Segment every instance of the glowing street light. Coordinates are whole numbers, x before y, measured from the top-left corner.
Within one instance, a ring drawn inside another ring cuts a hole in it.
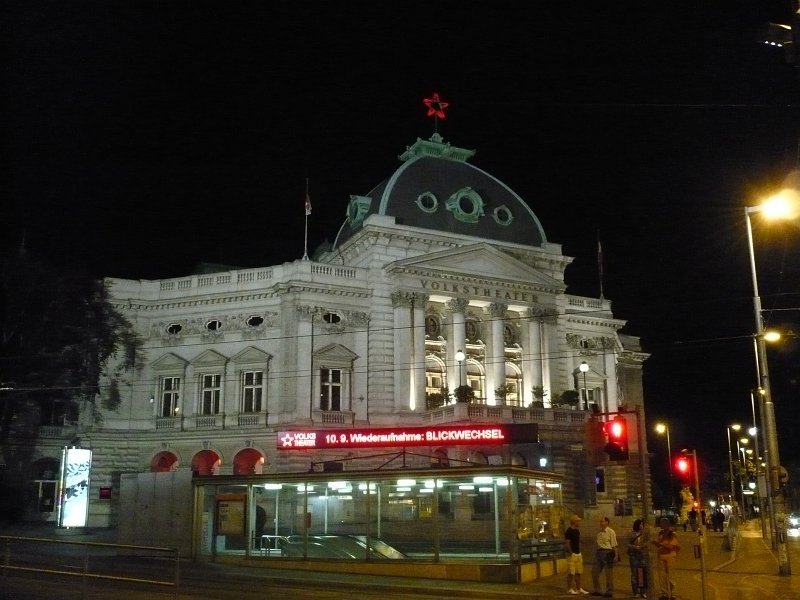
[[[741,424],[731,424],[726,427],[729,459],[729,469],[731,492],[731,504],[735,501],[736,496],[735,494],[732,451],[731,438],[731,430],[737,432],[741,430]]]
[[[463,365],[465,358],[465,353],[460,349],[455,352],[455,359],[459,365],[459,387],[464,385],[463,376]]]
[[[586,382],[586,374],[589,370],[589,366],[586,361],[582,361],[578,368],[583,375],[584,390],[583,390],[585,406],[585,410],[589,411],[588,396],[588,390]]]
[[[669,473],[670,481],[670,486],[669,490],[670,494],[670,504],[669,508],[672,508],[674,501],[673,467],[672,464],[671,453],[670,436],[668,424],[659,422],[655,426],[655,431],[660,435],[666,434]]]
[[[783,513],[783,501],[779,500],[780,511],[776,511],[773,495],[780,487],[779,473],[780,469],[780,461],[773,399],[772,399],[766,350],[765,331],[757,279],[751,218],[751,214],[762,213],[766,218],[797,219],[799,206],[797,190],[784,190],[781,194],[769,199],[759,206],[745,208],[747,235],[753,293],[753,305],[755,321],[755,333],[756,355],[758,363],[759,386],[763,391],[763,404],[762,423],[764,431],[765,446],[764,450],[771,489],[768,499],[773,530],[773,539],[780,545],[784,536],[778,530],[778,512]],[[791,571],[787,549],[778,547],[779,575],[790,575]]]

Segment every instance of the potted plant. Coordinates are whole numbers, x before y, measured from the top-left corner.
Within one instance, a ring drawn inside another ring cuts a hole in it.
[[[531,390],[534,399],[530,406],[533,408],[544,408],[544,398],[548,395],[548,391],[542,386],[533,386]]]
[[[468,385],[460,385],[454,389],[453,394],[457,402],[462,403],[468,403],[472,401],[475,397],[475,393],[472,387]]]
[[[510,383],[505,383],[505,384],[495,389],[495,394],[496,398],[504,405],[508,395],[514,392],[514,385]]]
[[[450,393],[444,386],[440,391],[428,394],[426,394],[426,410],[434,410],[448,404],[452,398]]]
[[[580,396],[578,390],[567,390],[562,392],[559,399],[561,404],[569,407],[573,409],[579,405],[580,400]]]

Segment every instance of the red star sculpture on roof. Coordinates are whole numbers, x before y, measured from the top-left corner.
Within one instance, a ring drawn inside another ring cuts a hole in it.
[[[427,108],[427,116],[430,117],[432,116],[438,119],[445,119],[445,111],[449,106],[449,102],[441,101],[438,93],[433,93],[431,98],[427,98],[423,99],[423,102]]]

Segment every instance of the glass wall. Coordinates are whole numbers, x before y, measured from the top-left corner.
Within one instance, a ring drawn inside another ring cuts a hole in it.
[[[200,555],[237,554],[275,558],[367,560],[485,558],[516,558],[518,542],[562,540],[564,514],[561,499],[561,483],[555,476],[513,467],[486,467],[391,471],[351,474],[346,472],[251,476],[246,481],[220,485],[220,476],[211,481],[196,477]]]

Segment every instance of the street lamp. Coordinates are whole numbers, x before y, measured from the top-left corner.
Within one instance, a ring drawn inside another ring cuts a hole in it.
[[[755,393],[751,390],[750,394],[753,425],[748,431],[754,441],[755,451],[755,458],[754,462],[756,483],[758,484],[760,476],[760,461],[761,459],[759,441],[758,437],[759,431],[757,427],[755,404]],[[766,539],[766,526],[762,499],[761,488],[757,484],[756,489],[756,498],[759,510],[759,515],[762,531],[762,539]]]
[[[660,435],[666,434],[668,461],[670,484],[669,490],[670,494],[670,509],[672,508],[674,501],[673,467],[672,466],[671,453],[670,436],[668,424],[662,423],[657,423],[655,426],[655,431]]]
[[[586,374],[589,370],[589,366],[586,361],[582,361],[579,367],[580,372],[583,374],[584,392],[585,410],[589,411],[588,396],[588,389],[586,383]]]
[[[732,454],[731,437],[731,430],[737,432],[741,429],[741,425],[737,424],[732,424],[726,427],[727,435],[729,462],[730,483],[731,489],[731,503],[733,504],[736,498],[735,491],[734,483],[733,464]]]
[[[772,523],[773,539],[779,545],[778,549],[779,575],[791,575],[791,570],[787,549],[779,547],[786,542],[780,542],[784,537],[778,522],[778,513],[784,513],[782,497],[776,493],[780,488],[779,472],[780,464],[774,406],[771,393],[766,350],[765,330],[762,316],[761,301],[758,287],[751,218],[752,213],[762,213],[766,218],[796,218],[796,201],[791,206],[786,196],[777,196],[756,207],[745,207],[746,226],[753,294],[753,304],[756,330],[755,335],[756,353],[758,364],[759,386],[763,391],[763,402],[762,423],[764,431],[766,468],[771,489],[768,499]],[[773,499],[773,493],[779,498],[777,504]]]
[[[769,479],[773,490],[779,490],[779,472],[780,462],[773,400],[772,400],[766,351],[765,329],[762,314],[761,302],[758,285],[754,249],[751,214],[760,213],[769,218],[787,218],[788,205],[781,196],[777,196],[758,206],[745,208],[746,226],[753,294],[753,304],[756,330],[755,334],[756,354],[758,365],[759,385],[763,389],[764,403],[763,422]]]
[[[463,379],[463,365],[465,358],[465,353],[460,349],[455,352],[455,359],[459,365],[459,388],[464,384]]]

